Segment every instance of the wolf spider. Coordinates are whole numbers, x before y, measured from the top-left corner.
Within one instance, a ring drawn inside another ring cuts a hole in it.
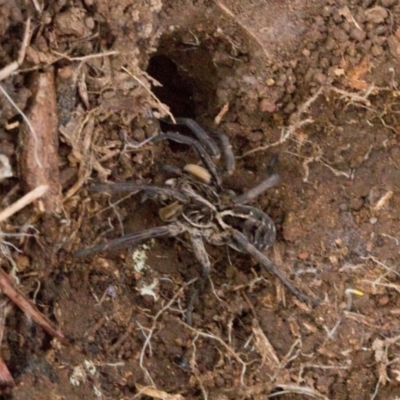
[[[183,171],[178,168],[167,166],[168,171],[176,173],[177,177],[168,180],[161,186],[142,184],[131,182],[109,184],[96,184],[89,189],[96,192],[144,192],[147,198],[151,198],[164,206],[159,211],[159,216],[166,224],[137,232],[85,249],[77,251],[74,255],[81,257],[105,250],[125,245],[133,245],[149,239],[163,237],[175,237],[187,231],[189,235],[194,254],[204,270],[187,308],[187,319],[190,324],[194,301],[199,295],[210,272],[211,264],[203,240],[215,246],[227,245],[236,250],[250,254],[269,272],[276,276],[287,289],[300,300],[315,305],[320,303],[316,300],[309,297],[295,287],[263,252],[274,244],[277,229],[270,217],[261,210],[247,204],[265,191],[279,183],[280,177],[274,172],[258,185],[241,195],[236,196],[222,188],[222,177],[213,160],[220,158],[222,150],[225,162],[225,175],[231,175],[235,169],[235,158],[227,136],[217,133],[209,134],[194,121],[186,118],[179,118],[176,123],[188,126],[196,138],[173,132],[161,133],[150,140],[154,142],[168,140],[190,146],[194,149],[202,161],[204,167],[192,164],[186,165]],[[220,143],[221,151],[216,141]]]

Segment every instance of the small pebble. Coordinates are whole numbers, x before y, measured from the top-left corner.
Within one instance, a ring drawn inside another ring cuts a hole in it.
[[[375,24],[379,24],[384,22],[384,21],[388,16],[388,11],[383,7],[379,6],[375,6],[375,7],[369,9],[365,11],[366,19],[370,22],[371,22]]]
[[[273,78],[269,78],[268,80],[267,78],[266,85],[269,86],[273,86],[275,84],[275,80]]]
[[[276,106],[273,101],[272,101],[269,99],[262,99],[260,102],[260,110],[263,112],[267,112],[271,113],[275,111],[276,111]]]
[[[355,28],[351,30],[350,35],[351,38],[361,42],[365,40],[367,35],[366,34],[365,32],[357,28]]]
[[[384,306],[388,304],[390,299],[388,295],[384,295],[379,298],[378,302],[380,306]]]
[[[379,56],[381,56],[383,53],[383,51],[382,47],[377,45],[373,45],[371,49],[371,54],[376,57]]]
[[[371,217],[369,221],[372,225],[376,224],[378,220],[377,219],[376,217]]]
[[[309,258],[309,253],[305,251],[300,253],[296,256],[300,259],[303,260],[305,260]]]

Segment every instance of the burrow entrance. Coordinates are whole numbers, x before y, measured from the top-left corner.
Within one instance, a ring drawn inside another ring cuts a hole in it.
[[[161,86],[153,86],[153,92],[161,101],[169,106],[172,113],[175,117],[186,117],[196,119],[202,119],[215,114],[218,107],[218,103],[216,93],[219,80],[217,68],[212,59],[211,51],[207,48],[207,44],[197,45],[185,42],[179,34],[163,36],[160,41],[160,45],[157,52],[149,61],[147,72],[155,79],[163,85]]]

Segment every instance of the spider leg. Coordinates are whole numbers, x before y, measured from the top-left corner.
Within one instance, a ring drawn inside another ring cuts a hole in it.
[[[296,288],[292,282],[288,280],[272,261],[261,252],[255,248],[243,234],[237,230],[233,230],[233,237],[236,242],[245,250],[259,262],[268,272],[276,276],[287,289],[295,296],[300,300],[313,305],[316,306],[321,302],[306,295]]]
[[[172,132],[165,132],[167,133],[162,133],[154,137],[152,141],[156,142],[168,139],[174,141],[178,143],[185,144],[193,147],[201,159],[203,163],[210,173],[219,188],[221,185],[221,179],[218,174],[217,169],[210,155],[206,151],[199,141],[197,140],[181,134]]]
[[[187,126],[194,134],[202,145],[204,145],[209,151],[212,157],[219,158],[220,156],[220,151],[217,145],[213,139],[199,124],[192,119],[188,118],[176,118],[177,124]]]
[[[78,250],[74,254],[75,257],[83,257],[99,252],[110,249],[118,248],[118,247],[130,245],[134,246],[143,241],[154,238],[163,237],[173,237],[178,235],[183,232],[184,232],[185,228],[180,224],[170,224],[170,225],[155,227],[132,233],[116,239],[103,243],[97,245],[90,248]]]
[[[240,195],[233,199],[234,204],[245,204],[253,200],[261,194],[272,187],[277,185],[280,181],[280,177],[278,174],[274,173],[255,187]]]
[[[188,303],[187,312],[186,316],[187,324],[192,325],[192,313],[194,308],[194,304],[203,290],[211,268],[211,264],[206,250],[204,244],[202,236],[199,230],[195,229],[190,229],[189,231],[191,242],[195,257],[199,262],[203,268],[201,277],[196,283],[193,291],[191,295]]]
[[[235,170],[236,166],[236,163],[234,154],[232,150],[232,146],[230,142],[228,137],[225,135],[215,131],[211,132],[217,137],[220,143],[223,152],[225,164],[226,173],[228,176],[232,175]]]
[[[225,162],[226,171],[227,175],[231,175],[235,169],[235,159],[229,139],[227,136],[218,132],[213,130],[211,135],[205,130],[195,121],[189,118],[177,118],[176,120],[177,124],[185,125],[195,134],[201,144],[208,148],[209,152],[213,158],[220,158],[220,150],[215,142],[213,137],[217,138],[223,151]]]
[[[129,182],[123,182],[111,184],[97,184],[90,187],[89,186],[89,190],[93,192],[106,192],[110,193],[123,192],[136,192],[143,191],[155,195],[159,196],[163,199],[171,198],[184,203],[188,203],[188,198],[180,191],[174,189],[170,187],[151,185],[142,185],[136,183],[127,181]]]

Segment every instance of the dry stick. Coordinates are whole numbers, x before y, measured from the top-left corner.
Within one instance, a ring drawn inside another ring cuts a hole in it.
[[[10,386],[15,386],[15,382],[2,358],[0,356],[0,382],[1,386],[7,385]]]
[[[45,194],[48,189],[48,185],[41,185],[29,192],[21,198],[11,205],[4,210],[0,212],[0,222],[5,220],[26,206]]]
[[[194,339],[193,338],[192,344],[193,350],[190,362],[191,370],[193,374],[196,378],[200,387],[201,391],[202,391],[204,400],[208,400],[208,395],[203,383],[201,376],[197,367],[196,358],[196,350],[197,352],[196,342],[199,336],[197,333]]]
[[[19,52],[17,61],[15,61],[7,65],[7,66],[0,70],[0,82],[8,77],[19,68],[23,61],[25,57],[26,50],[29,43],[30,37],[30,22],[32,21],[28,17],[25,28],[23,40],[20,51]]]
[[[39,168],[43,167],[38,157],[37,151],[38,143],[38,136],[32,124],[28,118],[25,114],[18,106],[9,95],[2,86],[1,84],[0,86],[0,90],[10,103],[16,110],[21,116],[26,123],[34,139],[35,144],[34,149],[34,153],[35,161]]]
[[[176,124],[176,121],[173,115],[166,106],[166,105],[159,100],[150,89],[146,87],[144,83],[127,69],[124,67],[122,67],[122,71],[123,70],[126,72],[142,86],[150,95],[159,105],[168,115],[170,117],[174,124]]]
[[[36,308],[25,295],[18,288],[14,287],[10,279],[6,273],[0,268],[0,288],[3,293],[10,298],[12,302],[16,304],[21,310],[27,314],[47,332],[52,336],[57,337],[61,341],[66,344],[68,343],[65,337],[61,331],[55,328],[50,320],[36,309]]]
[[[13,378],[2,358],[0,356],[0,386],[7,385],[12,386],[16,385]],[[6,317],[9,311],[10,307],[10,301],[7,299],[0,303],[0,347],[2,342],[5,326]]]
[[[108,56],[116,55],[120,54],[119,51],[107,51],[107,52],[91,54],[86,56],[76,57],[70,57],[67,55],[63,53],[58,52],[52,49],[52,53],[62,58],[64,58],[68,60],[69,61],[84,61],[95,58],[107,57]]]
[[[30,301],[19,289],[15,287],[6,273],[0,268],[0,288],[3,293],[10,298],[12,302],[13,302],[27,314],[45,330],[51,335],[58,338],[65,343],[67,342],[62,332],[53,327],[51,321],[37,310],[35,306]],[[43,195],[49,187],[45,185],[41,185],[30,192],[14,203],[6,209],[0,212],[0,222],[3,221],[35,200]]]
[[[9,77],[12,73],[16,72],[22,63],[25,57],[26,52],[30,39],[30,33],[31,21],[29,17],[26,23],[22,45],[18,55],[18,59],[0,70],[0,81],[1,81]],[[38,137],[32,125],[27,117],[23,112],[8,94],[4,88],[0,84],[0,90],[10,103],[22,117],[25,121],[31,132],[35,142],[34,155],[35,161],[40,169],[42,166],[37,154]]]

